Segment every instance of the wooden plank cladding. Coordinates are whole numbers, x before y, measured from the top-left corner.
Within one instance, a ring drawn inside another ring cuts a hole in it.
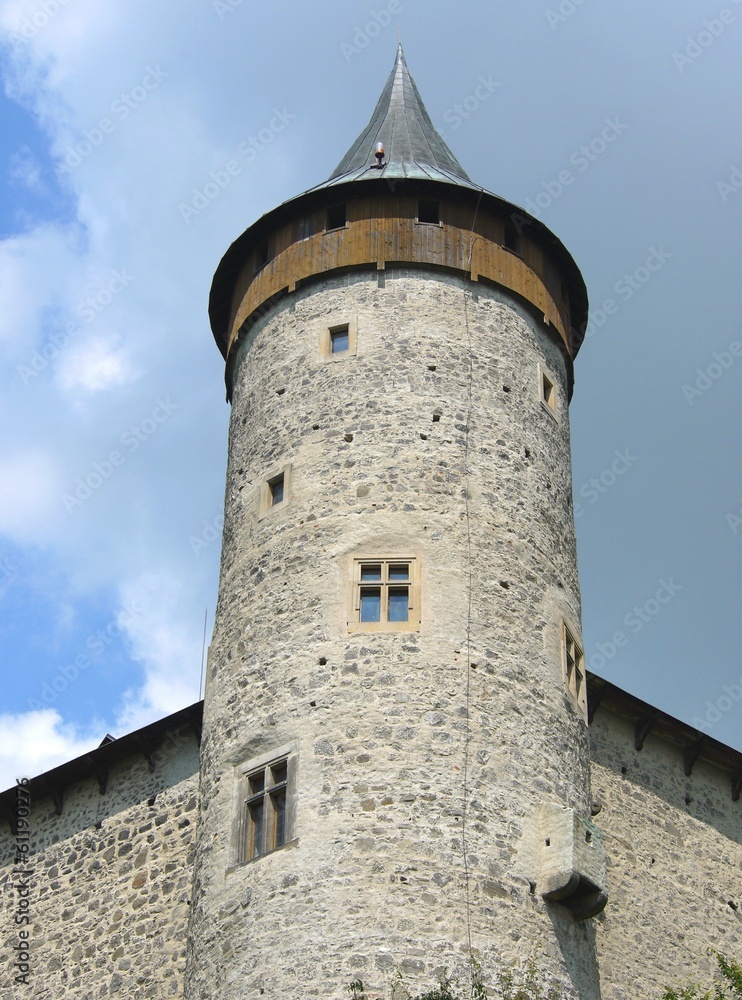
[[[280,292],[293,291],[299,282],[334,270],[357,266],[371,266],[381,269],[393,264],[423,264],[457,270],[471,276],[472,280],[489,279],[525,298],[555,327],[571,355],[569,307],[562,277],[539,245],[523,233],[516,233],[506,220],[482,210],[472,227],[472,207],[440,201],[440,222],[417,222],[417,198],[376,195],[349,201],[344,214],[341,205],[319,208],[278,228],[249,254],[238,275],[232,298],[229,344],[230,349],[244,323],[264,302]],[[327,230],[327,221],[336,221],[338,214],[346,224]]]

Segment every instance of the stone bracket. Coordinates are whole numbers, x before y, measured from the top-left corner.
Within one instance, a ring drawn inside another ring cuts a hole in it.
[[[603,911],[607,901],[605,886],[605,856],[602,832],[589,818],[578,815],[574,810],[553,803],[544,805],[539,809],[538,828],[540,836],[540,866],[539,891],[544,900],[558,903],[570,910],[575,920],[585,920]]]

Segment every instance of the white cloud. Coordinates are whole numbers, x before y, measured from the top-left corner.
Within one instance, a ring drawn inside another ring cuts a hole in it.
[[[48,539],[53,522],[57,520],[60,508],[61,482],[55,461],[51,456],[40,451],[27,451],[0,458],[0,482],[4,483],[0,494],[0,533],[22,543],[36,542]]]
[[[148,572],[126,584],[122,589],[121,611],[118,620],[129,644],[132,659],[140,663],[145,673],[143,683],[126,693],[123,706],[117,710],[117,726],[123,731],[131,731],[197,700],[202,646],[202,622],[193,606],[192,595],[187,584],[166,573]]]
[[[117,338],[113,336],[92,338],[69,348],[64,354],[57,367],[57,376],[60,387],[68,393],[80,388],[92,392],[97,392],[129,383],[137,377],[137,372],[124,351],[116,345]]]
[[[100,723],[94,722],[83,731],[74,726],[65,724],[56,709],[49,708],[18,714],[7,713],[0,715],[0,790],[10,788],[20,777],[33,777],[95,748],[106,734]]]

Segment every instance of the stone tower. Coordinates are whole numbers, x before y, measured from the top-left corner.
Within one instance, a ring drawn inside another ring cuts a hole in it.
[[[413,993],[431,988],[444,968],[467,979],[472,955],[484,971],[530,956],[573,997],[600,997],[590,918],[605,904],[601,837],[590,818],[585,702],[571,484],[568,405],[587,306],[585,286],[571,255],[544,225],[471,181],[432,124],[400,50],[370,122],[328,180],[263,216],[235,241],[217,268],[210,299],[211,326],[226,361],[227,391],[232,407],[219,599],[208,667],[202,752],[201,805],[185,993],[187,998],[344,997],[352,979],[381,991],[400,969]]]

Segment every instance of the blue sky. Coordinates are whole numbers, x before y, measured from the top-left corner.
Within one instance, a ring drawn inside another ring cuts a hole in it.
[[[0,101],[0,630],[4,676],[0,706],[0,784],[37,772],[198,699],[204,613],[211,631],[216,594],[228,416],[221,358],[211,339],[206,310],[211,276],[227,245],[260,214],[327,177],[368,119],[393,63],[399,23],[407,60],[435,124],[475,182],[538,215],[570,249],[587,282],[594,317],[577,364],[571,417],[585,651],[590,668],[637,695],[742,750],[742,662],[739,655],[742,488],[739,399],[742,382],[742,155],[738,103],[742,2],[547,0],[456,3],[412,0],[247,3],[240,0],[198,0],[178,7],[120,0],[0,1],[4,91]]]

